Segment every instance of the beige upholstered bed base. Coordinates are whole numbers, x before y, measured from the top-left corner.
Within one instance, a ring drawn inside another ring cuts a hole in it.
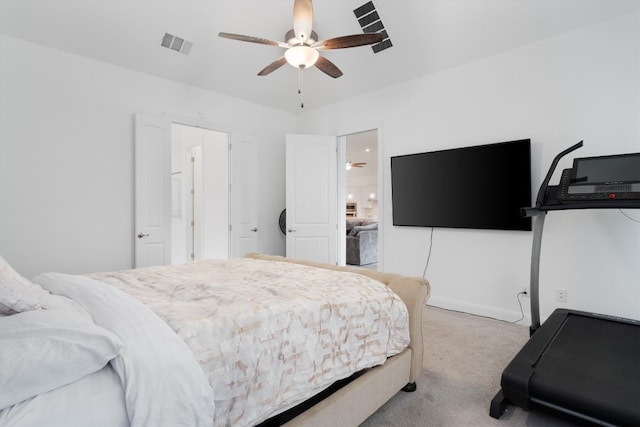
[[[323,426],[331,425],[356,426],[362,422],[405,386],[413,383],[422,374],[423,364],[423,340],[422,321],[423,309],[430,293],[429,283],[425,279],[352,267],[345,267],[253,253],[245,256],[249,258],[296,263],[334,270],[349,271],[364,275],[384,283],[402,298],[408,309],[411,345],[401,353],[388,359],[384,364],[371,369],[330,396],[285,424],[287,426]]]

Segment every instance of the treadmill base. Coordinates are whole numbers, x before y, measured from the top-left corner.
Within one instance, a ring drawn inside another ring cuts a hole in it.
[[[557,309],[530,339],[503,372],[501,383],[502,388],[491,401],[490,416],[500,418],[509,403],[528,409],[532,406],[546,408],[601,425],[640,425],[640,372],[637,368],[640,357],[640,322],[573,310]]]

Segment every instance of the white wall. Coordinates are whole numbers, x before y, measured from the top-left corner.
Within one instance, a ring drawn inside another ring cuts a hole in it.
[[[362,125],[362,131],[378,123],[384,187],[380,208],[383,212],[383,264],[385,270],[420,276],[425,266],[430,228],[393,227],[390,197],[390,156],[526,138],[532,138],[534,195],[556,153],[583,139],[586,145],[574,154],[579,157],[640,151],[640,16],[633,14],[412,81],[317,110],[305,112],[299,118],[298,131],[306,133],[336,133]],[[541,270],[541,309],[543,317],[562,304],[555,302],[555,288],[567,288],[568,307],[640,319],[640,224],[626,218],[616,210],[552,212],[547,217],[543,239]],[[510,320],[519,319],[520,311],[515,297],[521,286],[528,284],[532,236],[530,232],[436,229],[433,238],[433,252],[426,275],[432,286],[432,304]],[[626,210],[629,215],[640,221],[640,210]],[[571,166],[571,156],[559,165],[559,170]],[[559,171],[551,182],[557,183]]]
[[[357,202],[358,216],[360,218],[366,218],[377,219],[378,212],[377,205],[377,201],[373,200],[369,197],[373,192],[374,198],[377,197],[377,175],[371,175],[349,176],[350,170],[347,173],[347,184],[346,182],[347,191],[347,202]],[[352,195],[352,199],[348,198],[349,193]]]
[[[278,227],[278,216],[285,205],[284,184],[284,134],[294,131],[296,116],[207,91],[169,81],[0,35],[0,243],[0,254],[22,274],[29,277],[44,271],[79,273],[128,268],[133,266],[133,165],[134,113],[139,112],[176,116],[219,124],[217,130],[230,133],[238,132],[257,136],[261,162],[259,172],[259,251],[283,255],[285,246]]]

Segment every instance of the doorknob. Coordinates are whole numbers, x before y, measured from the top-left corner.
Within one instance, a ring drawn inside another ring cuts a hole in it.
[[[255,232],[259,231],[258,230],[258,228],[254,227],[253,229],[252,227],[250,231]]]
[[[289,229],[286,231],[290,232],[294,232],[297,230],[293,229]]]
[[[140,232],[140,233],[136,236],[140,239],[144,237],[146,237],[150,235],[148,234],[144,234]]]

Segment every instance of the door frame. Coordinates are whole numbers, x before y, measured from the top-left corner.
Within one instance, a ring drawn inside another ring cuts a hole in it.
[[[344,210],[344,200],[346,200],[346,186],[341,184],[346,180],[346,169],[340,166],[346,164],[346,137],[350,135],[370,131],[377,131],[377,144],[378,166],[377,175],[378,209],[378,256],[377,271],[384,271],[384,227],[385,209],[386,205],[384,201],[385,194],[384,189],[385,175],[384,171],[390,170],[390,164],[384,163],[384,124],[378,121],[374,122],[356,125],[339,130],[336,134],[337,138],[338,160],[338,188],[337,192],[339,211],[341,216]],[[346,265],[346,241],[338,245],[338,258],[342,264],[340,265]],[[346,236],[346,224],[342,224],[342,230],[340,224],[346,221],[339,221],[338,230],[339,236]],[[341,237],[339,241],[346,240]]]
[[[136,113],[136,118],[139,116],[152,118],[166,124],[166,128],[169,135],[169,150],[171,154],[171,129],[172,125],[181,125],[225,134],[227,138],[227,157],[228,179],[230,183],[232,173],[231,164],[232,160],[231,158],[232,154],[229,149],[233,132],[213,122],[201,119],[181,116],[164,112],[159,114],[155,113],[141,112],[143,113]],[[231,190],[229,187],[227,193],[227,215],[228,221],[227,230],[227,258],[232,258],[232,248],[234,235],[231,229],[232,221],[232,210],[231,206],[233,202]],[[169,201],[168,213],[170,220],[172,205]],[[169,263],[171,263],[171,254],[169,254]],[[133,245],[138,243],[136,238]],[[135,220],[136,213],[134,213],[134,224]],[[169,175],[171,168],[169,165]],[[183,216],[187,213],[183,211]],[[139,233],[136,229],[135,233]],[[171,252],[171,247],[168,251]],[[169,163],[171,158],[170,154]],[[170,180],[172,179],[170,174]]]
[[[168,114],[164,114],[161,116],[169,122],[170,127],[175,124],[223,134],[226,136],[227,148],[226,150],[227,154],[226,164],[227,162],[227,181],[230,182],[231,178],[231,154],[229,148],[231,141],[231,132],[229,131],[223,130],[212,122],[199,119],[187,118],[175,115]],[[232,257],[232,241],[233,237],[231,229],[232,215],[231,207],[232,199],[231,190],[227,188],[226,196],[227,202],[227,214],[228,224],[226,225],[227,233],[227,242],[226,255],[227,259]],[[187,263],[192,260],[187,256]],[[200,240],[202,242],[203,235],[201,233]],[[200,230],[203,230],[203,224],[201,224]],[[183,156],[186,152],[183,149]],[[201,209],[205,209],[203,205]]]
[[[227,253],[228,258],[238,257],[237,246],[238,244],[237,239],[241,237],[240,228],[235,221],[234,209],[237,204],[238,193],[235,177],[234,153],[233,146],[238,143],[246,143],[251,144],[256,151],[254,155],[258,155],[258,137],[252,133],[241,132],[232,129],[227,126],[223,126],[211,121],[198,118],[192,118],[163,112],[162,117],[171,123],[205,129],[226,134],[228,146],[228,176],[229,188],[227,192],[228,202],[228,244]],[[260,226],[260,218],[258,212],[258,192],[259,187],[258,182],[255,182],[255,194],[256,198],[254,201],[256,209],[255,223],[251,229],[253,237],[254,235],[256,251],[260,250],[259,230]]]
[[[203,225],[202,221],[203,213],[203,196],[202,185],[203,181],[202,170],[202,157],[203,145],[195,145],[187,148],[183,147],[182,153],[187,161],[183,161],[183,190],[185,186],[185,182],[191,182],[187,187],[191,190],[187,192],[186,208],[185,211],[187,214],[183,232],[187,234],[186,243],[186,253],[184,254],[187,262],[191,262],[202,259],[202,247]]]

